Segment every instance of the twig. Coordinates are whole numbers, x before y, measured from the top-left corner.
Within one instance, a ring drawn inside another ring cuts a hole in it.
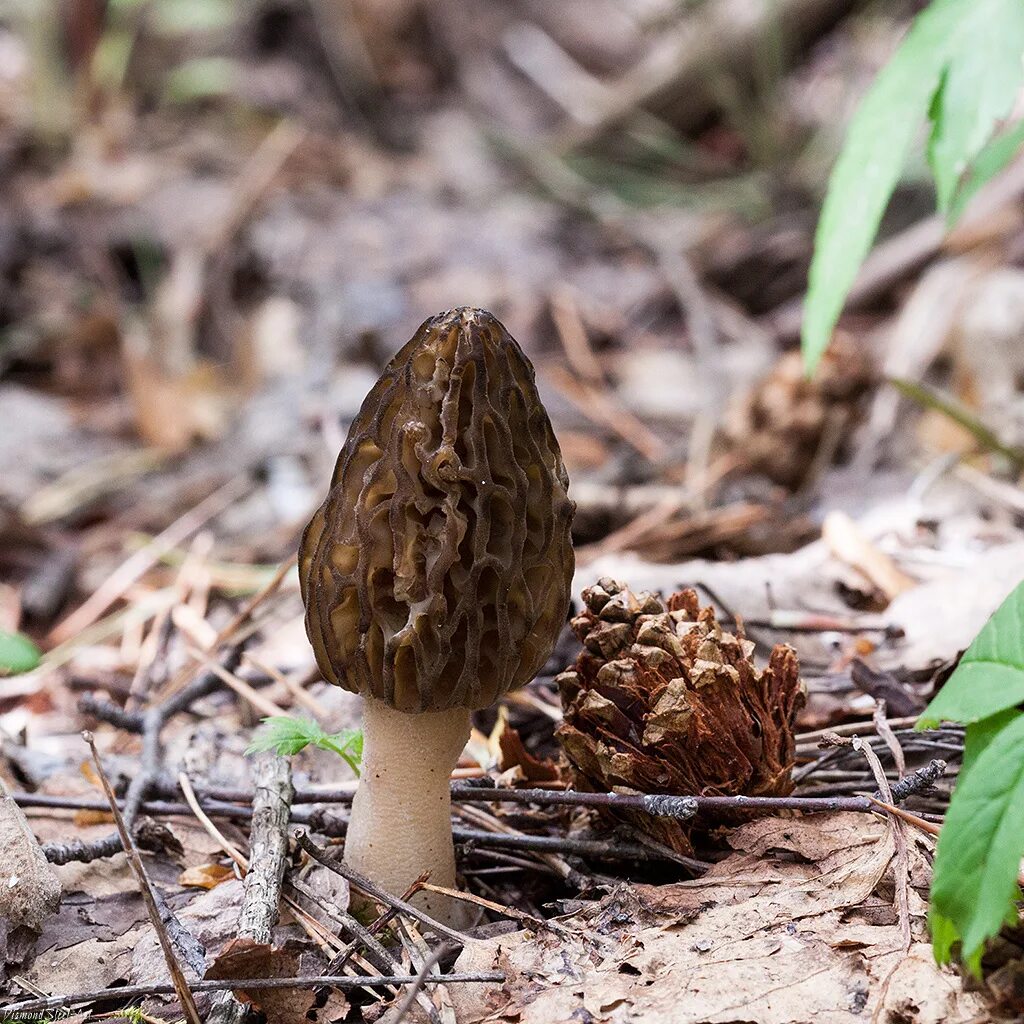
[[[78,708],[82,713],[113,725],[123,730],[134,733],[141,733],[144,724],[142,712],[128,710],[109,700],[96,697],[95,694],[83,694],[78,701]]]
[[[869,720],[850,723],[797,734],[794,741],[799,746],[816,742],[830,735],[847,736],[852,736],[859,733],[874,731],[874,722]],[[912,727],[917,723],[917,714],[901,718],[889,719],[889,725],[894,728]]]
[[[399,898],[387,893],[365,876],[342,861],[328,858],[320,848],[316,846],[304,831],[296,830],[294,834],[297,843],[302,850],[319,863],[343,877],[383,905],[396,909],[414,918],[441,935],[447,936],[463,946],[469,941],[468,937],[433,918],[418,908]]]
[[[224,684],[265,716],[283,716],[287,713],[274,702],[257,691],[247,683],[237,677],[234,673],[213,662],[209,655],[189,645],[187,652],[192,658],[204,665],[218,676]]]
[[[913,693],[908,690],[892,673],[876,671],[859,658],[854,658],[850,665],[850,679],[858,689],[879,701],[885,701],[887,717],[890,710],[900,717],[917,713],[924,707],[923,702]],[[888,716],[885,723],[888,728]]]
[[[354,937],[351,943],[340,950],[328,966],[328,971],[332,973],[340,973],[346,959],[361,946],[365,947],[372,966],[383,972],[395,970],[400,966],[391,954],[375,937],[368,928],[347,912],[331,907],[315,892],[303,882],[297,879],[291,879],[286,882],[288,887],[312,903]]]
[[[572,291],[562,285],[554,289],[550,296],[551,314],[564,351],[571,366],[580,377],[589,383],[601,387],[605,381],[603,369],[590,344],[586,329],[580,316]]]
[[[573,856],[626,861],[657,861],[674,859],[639,844],[618,842],[610,840],[579,839],[559,836],[542,836],[519,834],[510,835],[457,827],[453,827],[453,836],[457,842],[489,848],[527,851],[541,853],[567,854]]]
[[[82,734],[90,749],[95,767],[115,820],[120,838],[130,866],[135,875],[152,924],[157,935],[173,984],[173,990],[191,1024],[202,1024],[193,996],[179,964],[156,903],[153,888],[123,816],[118,806],[116,797],[105,772],[91,733],[87,731]]]
[[[250,868],[244,878],[244,897],[238,920],[237,936],[249,938],[258,943],[271,943],[272,930],[280,915],[278,910],[288,851],[288,820],[293,790],[289,760],[267,752],[256,756],[254,764],[255,795],[250,836]],[[248,1011],[230,991],[218,997],[209,1015],[210,1024],[239,1024]]]
[[[798,797],[692,796],[661,794],[628,794],[526,789],[519,790],[453,785],[452,799],[459,802],[484,802],[595,807],[643,812],[655,816],[687,820],[696,814],[712,811],[745,810],[759,810],[770,812],[781,810],[827,811],[868,810],[866,802],[856,798],[836,800]]]
[[[900,779],[889,787],[893,804],[901,804],[911,796],[929,788],[946,773],[947,762],[940,759],[933,759],[926,765]],[[882,795],[876,792],[876,796]]]
[[[178,776],[180,786],[186,798],[187,806],[183,807],[171,805],[171,813],[183,813],[192,812],[211,837],[215,839],[222,849],[234,862],[244,877],[249,871],[249,861],[216,827],[204,809],[200,805],[191,784],[186,775],[182,772]],[[329,930],[324,927],[316,918],[309,914],[290,897],[286,895],[283,898],[308,936],[322,948],[328,956],[332,955],[340,944]],[[252,819],[254,811],[251,807],[237,809],[240,817]]]
[[[473,893],[456,890],[419,880],[413,887],[413,891],[425,890],[482,907],[498,914],[527,924],[536,929],[544,929],[566,937],[572,934],[571,930],[554,922],[543,919],[514,908],[492,901]]]
[[[245,879],[245,897],[238,922],[239,934],[251,938],[258,943],[270,942],[272,928],[278,917],[278,904],[288,856],[288,821],[293,790],[289,759],[265,752],[255,758],[255,794],[249,851],[250,868]]]
[[[224,643],[233,638],[236,631],[251,617],[252,613],[277,591],[286,576],[296,563],[297,556],[293,556],[279,566],[269,581],[255,594],[247,600],[229,622],[223,628],[218,635],[216,646]]]
[[[174,715],[188,707],[195,701],[219,688],[223,684],[215,673],[208,671],[199,676],[194,682],[161,704],[151,707],[140,715],[143,743],[140,770],[130,783],[123,804],[123,814],[126,828],[132,829],[142,803],[159,772],[161,759],[160,734],[165,723]],[[46,843],[42,849],[51,863],[64,864],[73,861],[88,862],[117,853],[123,847],[121,836],[117,832],[89,843],[77,839],[66,843]],[[226,650],[221,663],[231,671],[236,667],[241,657],[242,645],[238,644]]]
[[[416,1001],[433,969],[447,953],[451,947],[444,944],[425,958],[417,974],[391,1019],[391,1024],[401,1024]]]
[[[871,811],[867,800],[860,798],[806,797],[798,795],[783,797],[645,795],[529,789],[517,790],[500,788],[464,787],[456,783],[452,788],[452,801],[458,803],[502,803],[599,807],[634,811],[686,821],[696,814],[737,811],[773,813],[780,810],[794,810],[808,813],[844,811]],[[223,790],[212,788],[198,791],[199,804],[209,815],[246,818],[251,816],[252,793],[242,790]],[[103,809],[92,799],[44,794],[16,792],[12,794],[20,806],[61,808],[77,810]],[[292,804],[346,805],[352,802],[352,793],[346,790],[297,791]],[[145,801],[141,807],[149,813],[167,815],[186,814],[190,812],[183,804],[154,799]],[[292,822],[320,824],[315,810],[311,813],[303,807],[292,806]]]
[[[668,446],[645,423],[619,403],[617,399],[606,388],[578,379],[560,366],[548,366],[542,374],[551,385],[558,389],[559,393],[585,416],[600,428],[609,429],[616,433],[640,454],[652,462],[658,462],[668,455]]]
[[[406,974],[387,976],[344,976],[316,975],[291,978],[249,978],[207,979],[191,982],[191,989],[196,992],[213,992],[231,989],[259,991],[276,989],[329,987],[344,990],[351,990],[364,987],[391,987],[416,983],[418,976]],[[173,985],[138,985],[119,987],[25,1001],[9,1005],[3,1008],[8,1017],[14,1014],[67,1007],[75,1004],[114,1000],[120,1001],[140,997],[176,994]],[[448,984],[467,983],[500,984],[505,982],[506,976],[501,972],[490,971],[428,976],[422,984]]]

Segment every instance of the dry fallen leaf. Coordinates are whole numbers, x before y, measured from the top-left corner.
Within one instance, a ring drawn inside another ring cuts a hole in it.
[[[986,1018],[982,997],[964,991],[954,975],[935,966],[925,937],[925,892],[910,891],[915,943],[906,955],[901,949],[899,927],[886,898],[893,848],[884,822],[860,813],[755,820],[730,832],[729,841],[736,851],[698,880],[663,886],[621,886],[598,904],[559,920],[579,936],[575,941],[521,931],[474,944],[460,956],[457,970],[502,969],[509,979],[504,986],[460,987],[454,994],[459,1023],[514,1021],[518,1024],[556,1024],[584,1020],[592,1024],[679,1024],[734,1024],[738,1021],[779,1024],[808,1021],[841,1024],[877,1020],[916,1024],[952,1024]],[[927,838],[911,852],[919,882],[926,883]]]
[[[206,972],[208,979],[233,978],[287,978],[299,975],[300,956],[288,943],[279,948],[244,937],[239,937],[229,941]],[[315,1001],[315,989],[290,988],[286,989],[233,990],[236,997],[264,1013],[268,1024],[297,1024],[305,1020]]]
[[[213,863],[190,866],[179,875],[178,884],[182,886],[202,888],[209,890],[228,879],[234,877],[234,872],[232,868],[222,864]]]

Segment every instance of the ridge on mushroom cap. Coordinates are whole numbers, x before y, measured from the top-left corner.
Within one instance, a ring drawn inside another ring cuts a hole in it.
[[[536,388],[533,366],[503,325],[487,311],[463,306],[428,319],[385,368],[353,422],[338,459],[328,496],[305,530],[300,547],[299,571],[308,635],[325,679],[408,712],[487,707],[500,695],[531,680],[547,658],[567,615],[574,562],[569,532],[574,509],[559,447]]]

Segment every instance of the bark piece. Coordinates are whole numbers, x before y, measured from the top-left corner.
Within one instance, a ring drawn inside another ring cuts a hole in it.
[[[30,954],[46,919],[58,910],[62,893],[61,884],[45,857],[22,811],[0,783],[0,933],[0,965],[22,963]]]

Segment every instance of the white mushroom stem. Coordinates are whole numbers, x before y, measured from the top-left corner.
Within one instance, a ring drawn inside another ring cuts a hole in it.
[[[365,698],[363,714],[364,743],[360,782],[354,797],[345,845],[345,861],[394,895],[401,896],[419,876],[428,871],[430,883],[450,888],[456,888],[455,860],[451,826],[450,776],[470,736],[470,712],[464,708],[408,715],[372,698]],[[467,926],[469,904],[424,891],[412,901],[436,919],[457,928]]]

